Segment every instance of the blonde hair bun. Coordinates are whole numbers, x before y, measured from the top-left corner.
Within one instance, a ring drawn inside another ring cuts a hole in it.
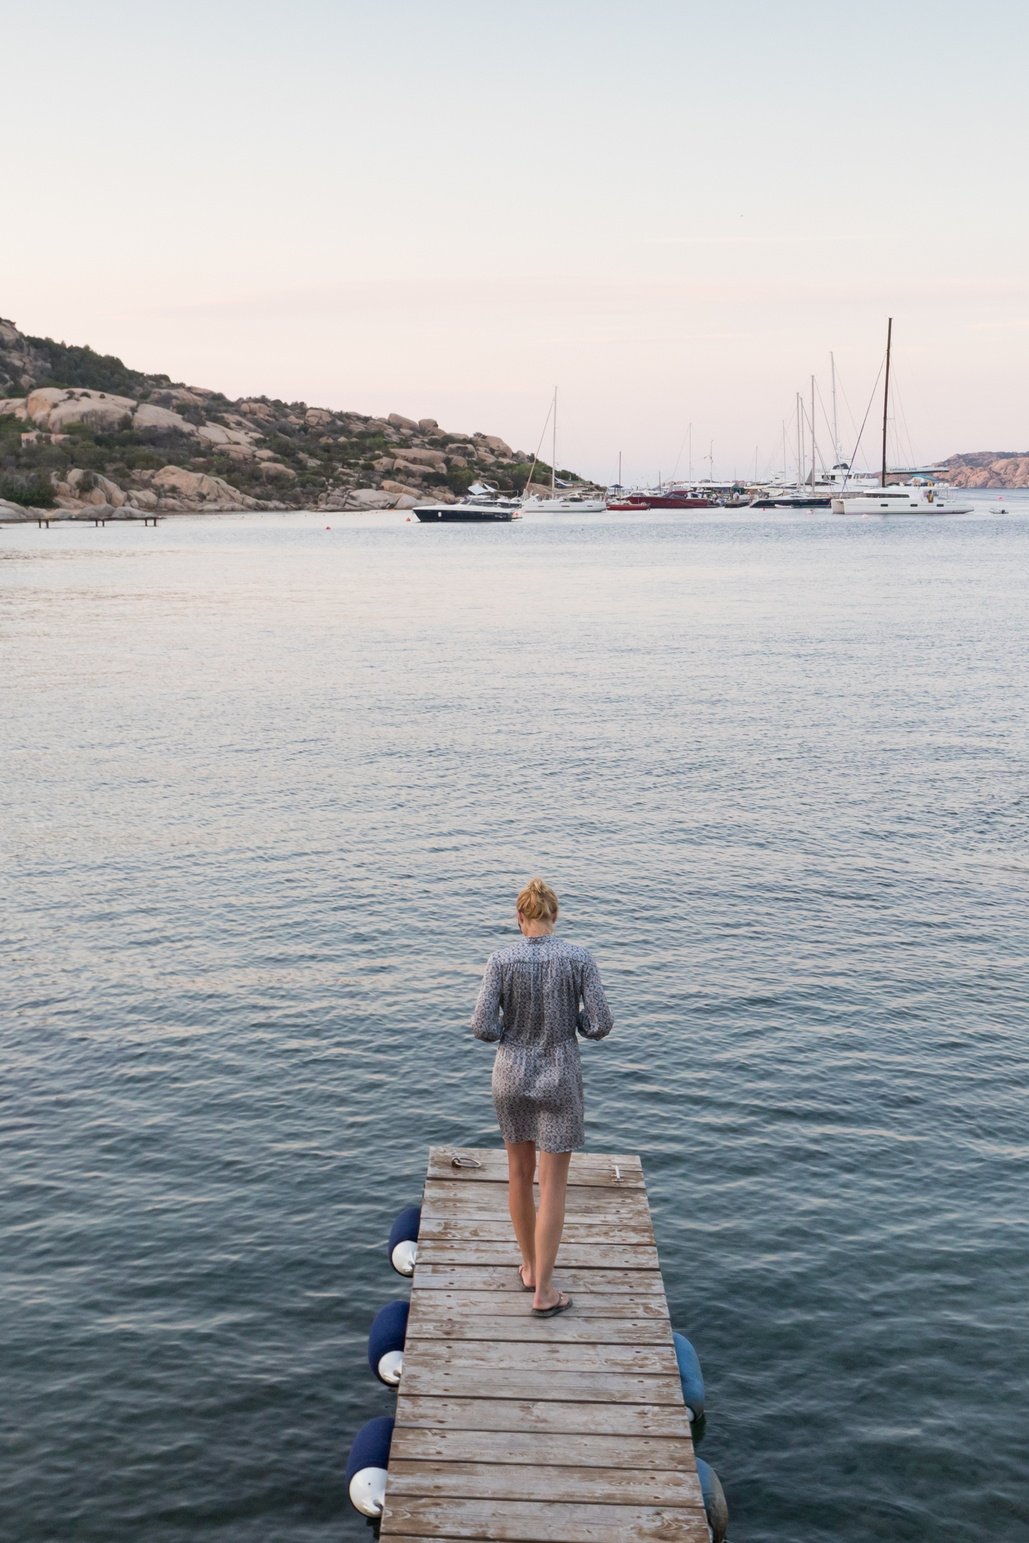
[[[532,877],[518,896],[516,903],[518,912],[527,920],[534,921],[538,920],[550,922],[557,918],[558,910],[558,899],[554,891],[539,877]]]

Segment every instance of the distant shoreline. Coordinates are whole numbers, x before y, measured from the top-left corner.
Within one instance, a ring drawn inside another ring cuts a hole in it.
[[[366,506],[341,509],[307,508],[285,505],[255,509],[245,507],[144,510],[93,506],[46,509],[14,505],[8,501],[0,503],[0,527],[36,526],[40,520],[53,524],[92,526],[98,519],[110,524],[129,525],[149,521],[198,517],[213,519],[226,516],[246,515],[260,518],[265,515],[290,514],[308,514],[325,520],[370,513],[393,513],[407,515],[410,511],[403,505]],[[982,486],[963,489],[985,507],[987,500],[1001,498],[1007,495],[1029,493],[1029,487]],[[719,513],[729,517],[753,514],[780,516],[788,510],[752,510],[745,505],[732,509],[709,509],[670,511],[678,515]],[[823,509],[808,512],[823,515],[829,512]]]

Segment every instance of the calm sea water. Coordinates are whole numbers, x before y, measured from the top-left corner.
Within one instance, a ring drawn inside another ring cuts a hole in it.
[[[3,954],[3,1460],[0,1534],[19,1543],[325,1543],[369,1537],[344,1498],[342,1467],[352,1432],[393,1400],[367,1373],[364,1338],[375,1308],[403,1290],[383,1251],[392,1214],[418,1196],[429,1142],[494,1143],[488,1052],[465,1031],[484,955],[512,935],[512,895],[537,870],[562,894],[564,934],[596,949],[617,1019],[612,1039],[584,1051],[591,1146],[642,1152],[675,1322],[696,1342],[710,1389],[705,1454],[727,1488],[734,1543],[1017,1542],[1027,1537],[1027,1078],[1029,503],[1012,496],[1008,512],[928,522],[711,514],[550,519],[499,528],[422,528],[389,515],[187,518],[144,529],[0,530],[4,836],[9,904]]]

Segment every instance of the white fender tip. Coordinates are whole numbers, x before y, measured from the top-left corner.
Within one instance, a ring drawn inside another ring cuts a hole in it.
[[[403,1240],[394,1247],[391,1256],[391,1262],[394,1269],[403,1276],[412,1276],[414,1272],[417,1258],[417,1240]]]
[[[391,1386],[399,1385],[403,1369],[403,1363],[404,1355],[403,1350],[393,1350],[385,1353],[378,1361],[378,1375],[381,1380]]]
[[[349,1496],[352,1504],[358,1512],[365,1516],[373,1518],[381,1517],[383,1511],[387,1478],[387,1470],[382,1468],[369,1467],[359,1470],[354,1474],[349,1487]]]

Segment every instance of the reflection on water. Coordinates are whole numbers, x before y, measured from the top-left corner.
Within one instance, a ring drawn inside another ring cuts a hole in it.
[[[1026,706],[1023,677],[1029,523],[1019,514],[926,524],[708,514],[425,529],[391,516],[277,516],[168,521],[157,529],[0,530],[5,711],[5,839],[16,899],[4,952],[6,1099],[3,1113],[6,1409],[12,1441],[1,1506],[18,1543],[366,1538],[340,1483],[349,1435],[392,1399],[367,1373],[363,1340],[374,1309],[398,1291],[383,1248],[391,1215],[417,1195],[428,1142],[493,1143],[488,1051],[465,1033],[483,956],[511,932],[511,898],[526,875],[541,870],[562,894],[564,932],[597,950],[618,1022],[585,1067],[591,1145],[643,1153],[674,1318],[699,1347],[710,1392],[704,1453],[724,1478],[738,1543],[1021,1539],[1029,1519],[1023,1481],[1025,1208]]]

